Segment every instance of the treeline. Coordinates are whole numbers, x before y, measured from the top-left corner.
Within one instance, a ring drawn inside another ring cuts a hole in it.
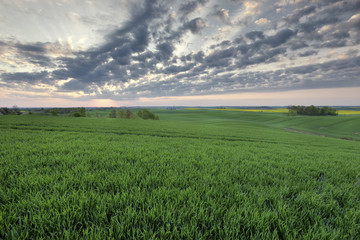
[[[29,108],[21,109],[24,111],[21,111],[16,105],[12,107],[14,108],[10,108],[4,107],[0,108],[0,113],[3,115],[20,115],[24,113],[28,113],[29,115],[36,114],[41,114],[57,116],[60,115],[72,117],[86,117],[86,110],[84,107],[70,108],[51,108],[31,109],[27,109]]]
[[[112,118],[118,118],[129,119],[133,119],[137,117],[128,109],[126,110],[123,109],[120,109],[116,111],[115,109],[112,109],[109,114],[109,117]]]
[[[63,115],[67,115],[70,117],[86,117],[86,109],[83,107],[79,107],[77,108],[59,108],[45,109],[41,110],[46,114],[50,114],[54,116]]]
[[[5,107],[0,108],[0,113],[3,115],[20,115],[22,114],[19,108],[15,105],[14,104],[13,108],[9,108]]]
[[[309,106],[289,106],[288,108],[289,110],[288,115],[291,116],[300,115],[319,116],[324,116],[329,115],[334,116],[338,115],[337,110],[331,107],[316,107],[313,105]]]
[[[159,120],[159,116],[157,115],[156,115],[150,111],[145,109],[146,110],[138,110],[135,115],[131,110],[127,109],[128,110],[120,109],[118,110],[112,109],[109,114],[109,117],[112,118],[132,119],[133,119],[137,118],[135,117],[137,116],[141,118],[146,120],[149,119],[155,120]]]

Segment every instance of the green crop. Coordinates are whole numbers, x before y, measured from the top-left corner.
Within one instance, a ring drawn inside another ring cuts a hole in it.
[[[286,116],[263,113],[240,113],[248,118],[254,117],[260,121],[242,120],[234,115],[240,112],[210,111],[157,111],[161,119],[174,119],[157,121],[99,118],[71,118],[31,115],[25,116],[0,116],[0,239],[229,239],[356,239],[360,234],[360,159],[359,142],[290,132],[278,126],[280,116],[286,121]]]

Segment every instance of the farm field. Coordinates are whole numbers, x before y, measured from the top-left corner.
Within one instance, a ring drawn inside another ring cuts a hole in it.
[[[288,113],[288,108],[280,108],[264,109],[258,108],[260,109],[255,109],[235,108],[221,108],[217,109],[213,108],[212,109],[200,108],[185,108],[185,110],[207,110],[226,111],[230,111],[249,112],[255,112],[274,113]],[[339,115],[360,115],[360,110],[352,109],[340,109],[337,111]]]
[[[160,117],[161,121],[100,118],[76,118],[29,115],[11,116],[0,116],[0,239],[172,239],[356,239],[360,234],[360,165],[359,116],[313,117],[304,116],[288,117],[282,113],[269,113],[203,110],[154,110]],[[286,129],[295,129],[328,136],[326,137],[290,131]]]
[[[190,110],[177,110],[175,111],[159,110],[153,112],[160,115],[161,119],[172,120],[180,120],[190,122],[195,122],[219,126],[225,126],[233,129],[238,127],[240,123],[249,124],[256,124],[263,127],[272,128],[276,128],[280,130],[293,131],[297,131],[309,134],[319,135],[337,138],[341,138],[355,140],[360,140],[360,115],[341,115],[333,117],[323,116],[289,116],[285,113],[278,112],[278,113],[242,111],[221,111],[210,109],[194,109]]]

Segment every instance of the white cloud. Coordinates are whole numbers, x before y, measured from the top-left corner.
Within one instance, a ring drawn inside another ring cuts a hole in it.
[[[261,18],[255,21],[255,23],[259,25],[264,25],[269,23],[271,22],[267,19],[265,18]]]
[[[244,3],[245,9],[245,15],[254,15],[258,10],[258,3],[254,1],[247,1]]]

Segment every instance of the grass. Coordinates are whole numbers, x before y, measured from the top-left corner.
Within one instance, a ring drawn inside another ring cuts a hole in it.
[[[269,128],[276,128],[280,130],[289,129],[294,129],[305,132],[315,134],[338,138],[343,138],[355,140],[360,140],[360,116],[356,115],[323,116],[287,116],[287,114],[279,112],[277,113],[253,112],[241,111],[222,111],[203,109],[197,110],[183,110],[171,111],[157,110],[156,113],[160,115],[161,119],[170,120],[180,120],[190,122],[196,122],[204,124],[212,124],[218,126],[225,126],[232,129],[237,128],[237,126],[244,127],[240,124],[257,124],[260,126]]]
[[[360,212],[358,203],[360,199],[360,161],[359,142],[301,134],[285,131],[282,127],[291,123],[300,126],[304,119],[297,117],[289,118],[280,113],[264,113],[199,110],[177,110],[173,111],[157,110],[161,121],[151,121],[101,118],[76,118],[41,116],[0,116],[0,239],[156,239],[356,239],[360,234]],[[326,117],[304,123],[307,128],[322,120],[324,125],[339,119],[337,131],[342,131],[341,122],[349,129],[357,130],[358,119],[349,116],[347,121],[339,116],[335,118]]]
[[[227,111],[231,111],[250,112],[255,112],[274,113],[288,113],[288,109],[287,108],[283,108],[265,109],[250,109],[232,108],[226,108],[220,109],[222,108],[216,109],[212,108],[214,109],[189,108],[184,109],[187,110],[208,110]],[[358,110],[350,110],[340,109],[337,111],[339,115],[360,115],[360,111]]]
[[[224,111],[235,111],[252,112],[256,112],[273,113],[288,113],[288,109],[286,108],[267,109],[240,109],[236,108],[234,109],[228,108],[224,108],[226,109],[217,109],[215,110]]]

